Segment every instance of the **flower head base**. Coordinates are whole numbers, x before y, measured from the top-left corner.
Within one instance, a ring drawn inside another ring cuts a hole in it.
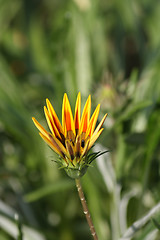
[[[51,133],[46,131],[38,122],[35,118],[32,118],[33,122],[40,132],[39,134],[43,139],[52,149],[55,152],[60,156],[57,161],[66,171],[69,176],[73,178],[78,178],[84,175],[88,167],[93,160],[102,153],[93,153],[89,154],[89,151],[103,130],[102,126],[106,118],[107,113],[96,128],[96,123],[98,118],[100,107],[100,103],[96,108],[90,119],[91,109],[91,98],[90,94],[85,104],[81,117],[81,97],[80,92],[77,97],[75,109],[74,118],[72,113],[70,104],[66,92],[63,99],[62,114],[62,126],[49,100],[47,98],[46,101],[47,108],[44,106],[44,110],[47,122],[50,129]]]

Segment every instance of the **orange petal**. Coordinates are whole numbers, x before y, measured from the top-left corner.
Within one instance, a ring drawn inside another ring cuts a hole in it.
[[[40,132],[47,138],[48,138],[49,134],[41,125],[40,123],[39,125],[39,123],[33,116],[32,119],[35,125]]]
[[[89,136],[92,136],[93,132],[95,128],[95,127],[98,117],[100,109],[100,105],[99,103],[94,112],[95,113],[93,113],[89,123],[89,126],[86,133],[86,138],[89,134]]]
[[[47,122],[50,129],[53,135],[59,138],[60,140],[61,138],[60,134],[55,125],[54,121],[52,120],[50,115],[46,107],[44,107],[44,110]]]
[[[75,109],[74,121],[76,133],[78,133],[78,132],[80,125],[80,121],[81,107],[81,96],[80,92],[79,92],[77,97]]]
[[[59,120],[54,109],[52,105],[48,99],[46,99],[47,109],[48,107],[49,114],[52,120],[53,120],[56,127],[61,134],[63,134],[63,129]]]
[[[88,149],[90,149],[95,142],[98,138],[104,129],[105,128],[101,128],[101,130],[97,133],[92,135],[92,137],[91,137]]]
[[[90,117],[91,107],[91,97],[89,94],[89,96],[84,107],[84,109],[82,115],[80,126],[79,134],[83,133],[81,132],[86,132],[88,127]]]
[[[66,131],[73,131],[74,135],[75,135],[75,128],[74,124],[73,117],[69,101],[66,93],[65,92],[63,100],[62,115],[62,122],[63,128],[65,132],[65,137],[66,135]]]

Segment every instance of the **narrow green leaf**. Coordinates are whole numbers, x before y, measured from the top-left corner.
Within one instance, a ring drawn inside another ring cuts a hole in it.
[[[156,228],[160,231],[160,223],[154,218],[152,218],[152,221]]]
[[[63,179],[59,181],[60,182],[50,184],[39,189],[28,194],[24,196],[25,201],[30,202],[36,201],[43,197],[44,197],[51,194],[63,191],[65,191],[74,187],[74,181]]]

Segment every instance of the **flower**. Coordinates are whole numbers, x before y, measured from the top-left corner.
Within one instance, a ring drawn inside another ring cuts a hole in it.
[[[90,94],[85,104],[81,117],[81,94],[79,93],[76,101],[74,119],[72,113],[70,104],[66,92],[63,97],[62,114],[62,126],[59,120],[53,107],[48,99],[46,99],[47,109],[44,105],[44,111],[47,122],[51,132],[46,131],[33,116],[32,120],[38,129],[42,138],[51,148],[55,152],[59,155],[57,162],[64,168],[69,176],[73,178],[78,178],[83,176],[91,162],[102,153],[89,153],[89,151],[103,130],[102,126],[108,114],[106,114],[96,128],[96,124],[98,117],[100,109],[100,103],[96,108],[90,119],[91,109],[91,98]]]

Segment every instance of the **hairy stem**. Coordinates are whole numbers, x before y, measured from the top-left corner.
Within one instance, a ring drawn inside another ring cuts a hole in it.
[[[87,220],[88,224],[90,228],[90,230],[94,240],[98,240],[98,237],[95,230],[91,217],[87,204],[85,198],[82,188],[81,184],[80,179],[78,179],[74,180],[76,181],[76,185],[80,199],[82,204],[83,210]]]

